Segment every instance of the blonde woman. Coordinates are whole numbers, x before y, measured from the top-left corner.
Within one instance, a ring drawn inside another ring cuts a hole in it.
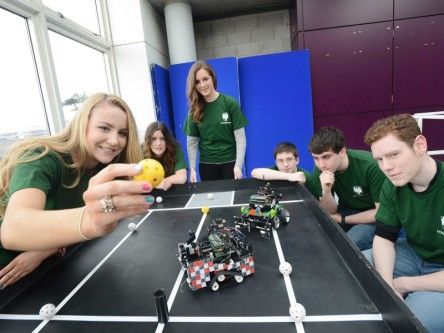
[[[127,104],[117,96],[98,93],[87,99],[67,128],[59,134],[46,137],[28,139],[17,144],[4,156],[0,163],[0,197],[1,233],[0,264],[0,284],[2,288],[15,282],[33,270],[46,258],[65,246],[105,235],[112,231],[120,219],[144,212],[155,199],[147,194],[153,188],[148,183],[128,181],[129,177],[137,174],[142,170],[136,163],[142,158],[138,140],[135,121]]]
[[[231,97],[217,91],[217,79],[214,71],[205,61],[197,61],[189,70],[187,82],[187,93],[190,110],[185,124],[184,131],[187,135],[187,148],[190,172],[190,182],[196,182],[196,165],[197,147],[199,147],[200,158],[199,165],[199,172],[202,180],[234,179],[242,179],[242,168],[244,161],[246,146],[245,127],[247,123],[238,103]]]

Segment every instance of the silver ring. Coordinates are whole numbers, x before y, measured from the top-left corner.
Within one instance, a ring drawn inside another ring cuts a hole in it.
[[[99,200],[99,202],[100,208],[102,212],[112,212],[116,211],[116,207],[114,204],[112,195],[107,195],[103,197]]]

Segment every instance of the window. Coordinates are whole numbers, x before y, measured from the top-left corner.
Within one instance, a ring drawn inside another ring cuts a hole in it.
[[[50,31],[49,35],[61,100],[66,124],[72,119],[80,104],[89,96],[98,92],[108,92],[110,91],[107,79],[105,60],[103,53],[65,37],[57,33]]]
[[[55,11],[60,13],[64,16],[73,21],[81,25],[95,33],[99,35],[101,34],[97,10],[96,1],[94,0],[77,0],[73,1],[47,0],[43,0],[43,4],[48,7]]]
[[[0,127],[0,156],[3,156],[8,147],[18,139],[25,137],[32,136],[44,135],[48,134],[48,126],[42,99],[40,86],[36,70],[26,19],[0,8],[0,45],[2,45],[2,50],[0,53],[0,90],[2,98],[1,118]]]

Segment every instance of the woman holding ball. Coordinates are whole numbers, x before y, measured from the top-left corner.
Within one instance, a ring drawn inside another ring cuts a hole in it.
[[[136,163],[142,159],[134,118],[127,104],[117,96],[100,93],[88,97],[69,125],[60,133],[52,136],[31,138],[17,143],[0,161],[0,211],[1,233],[0,262],[0,289],[14,283],[38,267],[43,260],[66,246],[108,234],[116,227],[119,220],[145,212],[155,200],[148,194],[153,188],[148,182],[130,181],[132,177],[140,173],[142,168]]]

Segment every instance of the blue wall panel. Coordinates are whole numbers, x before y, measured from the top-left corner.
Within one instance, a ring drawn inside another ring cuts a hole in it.
[[[188,72],[193,63],[191,62],[187,63],[172,65],[170,67],[170,75],[171,95],[174,112],[174,120],[176,137],[182,146],[186,158],[187,160],[186,145],[186,135],[182,132],[188,111],[188,106],[186,94],[186,83]],[[240,102],[238,67],[237,58],[231,57],[227,58],[223,58],[208,60],[208,63],[212,66],[216,73],[217,77],[217,90],[222,93],[227,94],[231,96]]]
[[[313,160],[307,149],[310,140],[313,134],[313,120],[309,54],[308,50],[303,50],[243,58],[238,59],[242,108],[249,122],[246,128],[247,140],[246,169],[249,176],[252,169],[258,167],[265,167],[274,165],[274,160],[272,154],[274,148],[280,141],[289,141],[294,143],[298,148],[300,156],[300,166],[310,171],[313,167]]]
[[[172,105],[171,104],[171,95],[169,74],[168,70],[156,64],[151,67],[151,75],[153,82],[154,92],[154,96],[156,107],[156,119],[166,124],[167,127],[175,134],[174,118]]]

